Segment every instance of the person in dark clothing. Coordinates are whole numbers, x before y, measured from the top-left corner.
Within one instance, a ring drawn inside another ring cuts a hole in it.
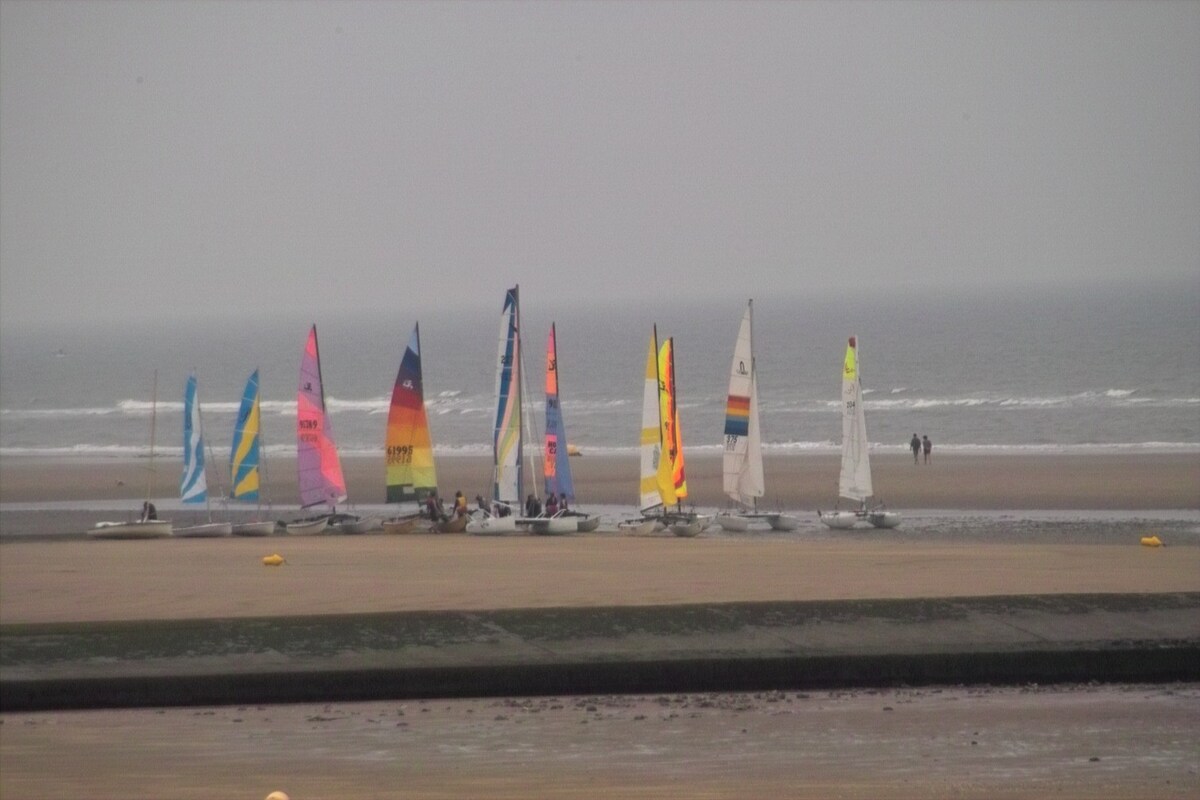
[[[155,505],[149,501],[145,501],[143,504],[141,522],[157,520],[157,513]]]
[[[915,464],[919,463],[919,457],[922,446],[922,442],[915,432],[910,441],[910,447],[912,451]]]
[[[924,457],[924,463],[926,464],[930,463],[932,443],[927,435],[923,435],[922,440],[922,445]]]

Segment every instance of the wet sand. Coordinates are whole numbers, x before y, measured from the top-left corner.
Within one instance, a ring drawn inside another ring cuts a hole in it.
[[[897,509],[1125,509],[1200,509],[1200,453],[1100,453],[1083,455],[947,453],[937,453],[930,465],[914,465],[909,455],[888,453],[872,456],[874,483],[878,499]],[[147,488],[146,462],[117,459],[82,460],[31,458],[6,458],[0,461],[0,503],[129,499],[138,508]],[[831,454],[766,455],[767,496],[760,502],[764,507],[807,510],[828,509],[836,503],[838,456]],[[637,490],[637,456],[586,455],[571,460],[580,504],[623,505],[633,511]],[[469,498],[489,492],[491,469],[486,457],[457,456],[438,459],[439,484],[445,497],[461,489]],[[728,503],[721,490],[721,460],[716,454],[688,455],[689,503],[704,507],[723,507]],[[384,501],[382,456],[343,459],[350,502],[375,505]],[[294,507],[297,502],[294,459],[275,459],[270,463],[267,493],[277,504]],[[179,463],[160,459],[156,471],[156,498],[173,498]]]
[[[1075,798],[1194,798],[1200,790],[1200,760],[1195,747],[1196,721],[1200,716],[1200,684],[1183,685],[917,689],[426,701],[6,714],[0,732],[0,796],[19,798],[100,797],[143,798],[262,798],[279,789],[295,800],[341,800],[345,798],[680,798]]]

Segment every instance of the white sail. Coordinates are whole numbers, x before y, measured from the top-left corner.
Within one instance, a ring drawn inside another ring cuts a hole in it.
[[[519,288],[515,287],[507,292],[501,316],[496,385],[497,408],[494,426],[494,476],[493,499],[519,509],[523,501],[522,455],[523,445],[522,393],[520,338]]]
[[[865,414],[862,402],[861,375],[861,365],[858,357],[856,336],[849,339],[844,363],[842,389],[843,438],[841,468],[839,480],[839,496],[863,503],[874,494],[872,485]]]
[[[640,442],[640,485],[639,508],[643,511],[662,505],[663,501],[658,489],[657,474],[662,450],[660,416],[659,385],[657,351],[658,353],[656,327],[650,341],[645,371],[642,423]]]
[[[731,366],[724,433],[723,490],[732,500],[750,506],[765,493],[758,413],[757,386],[752,339],[752,301],[750,301],[740,326]]]

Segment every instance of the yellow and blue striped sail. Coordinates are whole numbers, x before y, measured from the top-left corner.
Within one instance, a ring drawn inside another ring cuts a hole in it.
[[[386,502],[393,503],[423,499],[438,488],[430,433],[424,402],[419,323],[414,328],[399,367],[393,389],[386,430]]]
[[[496,385],[497,407],[494,425],[494,471],[493,500],[520,507],[523,499],[522,462],[522,406],[519,295],[519,285],[507,291],[502,311]]]
[[[261,412],[259,390],[259,373],[257,368],[249,378],[244,390],[235,425],[231,455],[231,495],[233,499],[249,502],[258,502],[260,487]]]
[[[197,394],[197,380],[194,374],[186,380],[184,395],[183,456],[183,470],[181,478],[180,491],[182,503],[203,503],[207,501],[207,490],[202,435],[201,436],[200,412]]]

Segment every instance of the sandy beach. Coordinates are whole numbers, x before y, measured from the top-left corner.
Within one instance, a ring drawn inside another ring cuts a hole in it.
[[[1188,797],[1200,789],[1195,753],[1172,743],[1194,739],[1198,690],[1188,687],[979,688],[643,697],[549,698],[12,714],[0,716],[0,794],[24,797],[260,797],[283,788],[294,798],[377,797],[881,797]],[[20,534],[79,532],[97,517],[88,502],[140,504],[147,476],[138,463],[8,459],[0,464],[0,502],[63,504],[54,511],[0,509],[0,624],[455,609],[582,607],[752,601],[1200,591],[1200,551],[1195,511],[1200,508],[1200,457],[1192,454],[1020,456],[950,454],[927,467],[902,457],[876,459],[876,483],[891,508],[930,510],[895,532],[833,533],[809,519],[799,535],[643,539],[610,532],[559,538],[420,535],[116,542],[11,537]],[[811,455],[768,459],[770,505],[808,511],[831,506],[837,457]],[[575,461],[580,494],[595,502],[630,507],[632,458],[585,456]],[[475,495],[488,481],[485,459],[449,458],[439,462],[443,485]],[[368,505],[382,497],[381,464],[373,459],[346,460],[351,497]],[[720,508],[718,458],[688,461],[695,503]],[[288,499],[295,488],[291,464],[273,470],[271,494]],[[1139,536],[1163,532],[1167,548],[1141,548]],[[261,557],[277,551],[288,560],[282,567],[263,567]],[[1151,528],[1138,512],[1168,512]],[[1091,508],[1093,515],[1037,513]]]
[[[986,454],[949,452],[936,454],[931,465],[914,465],[910,455],[886,453],[872,457],[877,498],[895,509],[1200,509],[1200,453],[1108,453],[1057,455]],[[75,460],[59,458],[20,457],[0,460],[0,499],[1,503],[129,499],[139,505],[147,490],[146,462],[116,459]],[[836,454],[766,454],[767,495],[761,502],[765,507],[812,510],[830,508],[835,504],[839,458]],[[580,506],[595,503],[633,507],[637,488],[636,456],[586,455],[571,460]],[[491,468],[485,457],[455,456],[438,459],[439,485],[447,498],[460,488],[469,498],[489,492]],[[708,453],[687,456],[689,502],[701,507],[724,507],[728,503],[721,490],[721,457]],[[384,500],[383,457],[345,458],[343,464],[351,504],[379,504]],[[270,463],[266,493],[277,505],[296,505],[295,460],[275,459]],[[179,462],[158,460],[153,495],[158,498],[174,498]]]

